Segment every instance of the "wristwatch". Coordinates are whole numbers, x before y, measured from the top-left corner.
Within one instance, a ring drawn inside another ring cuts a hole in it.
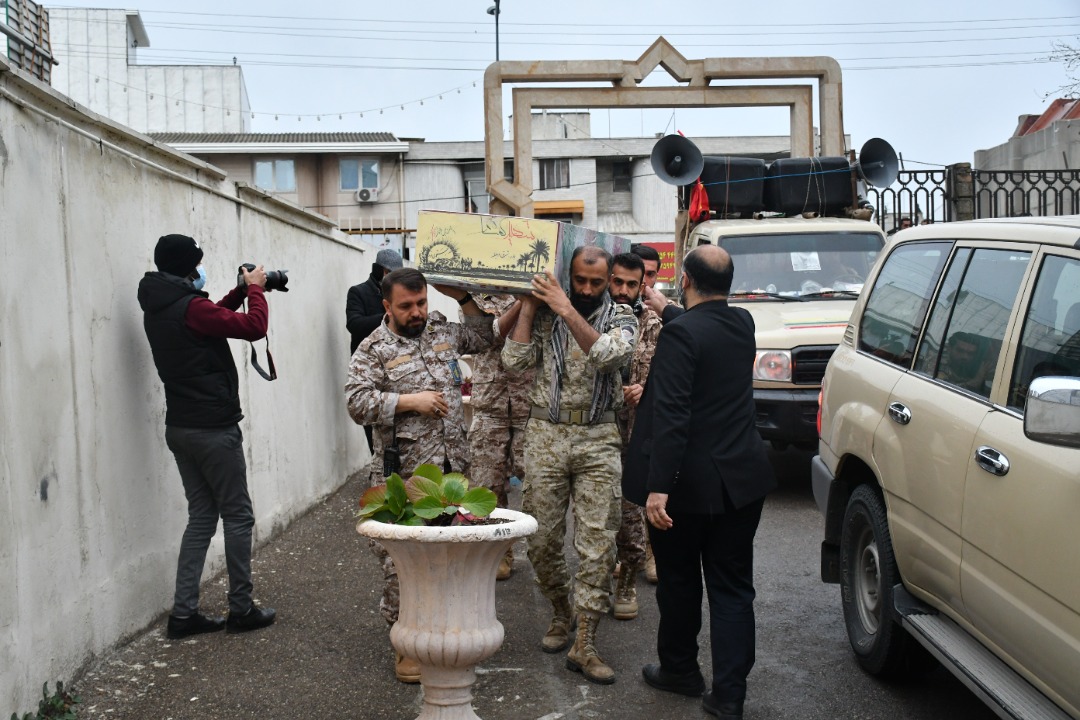
[[[457,300],[459,306],[465,306],[471,299],[471,295],[467,293],[463,298]]]

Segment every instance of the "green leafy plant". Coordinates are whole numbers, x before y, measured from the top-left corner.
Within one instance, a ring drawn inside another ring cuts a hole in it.
[[[361,495],[359,518],[387,523],[412,526],[427,525],[442,526],[476,524],[483,521],[497,506],[497,498],[491,490],[481,487],[469,488],[469,481],[460,473],[443,473],[436,465],[420,465],[406,482],[396,473],[392,474],[384,484],[370,488]]]
[[[47,682],[43,684],[42,693],[43,697],[39,704],[37,714],[25,713],[21,720],[76,720],[76,705],[82,702],[81,698],[65,691],[62,681],[57,681],[55,693],[50,696]],[[13,713],[10,720],[20,720],[18,713]]]

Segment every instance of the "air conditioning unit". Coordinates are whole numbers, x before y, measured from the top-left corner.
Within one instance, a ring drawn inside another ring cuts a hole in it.
[[[355,193],[355,198],[358,203],[372,203],[378,201],[379,191],[377,188],[360,188]]]

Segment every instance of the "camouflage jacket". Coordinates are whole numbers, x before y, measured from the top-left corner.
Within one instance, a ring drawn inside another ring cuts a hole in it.
[[[639,384],[644,386],[648,378],[651,362],[654,355],[659,334],[663,326],[660,316],[643,304],[641,315],[638,319],[639,327],[638,337],[630,363],[628,380],[627,385]],[[624,407],[619,414],[624,443],[628,442],[633,427],[635,408]]]
[[[619,304],[611,324],[585,354],[572,335],[568,332],[565,359],[565,376],[562,383],[560,405],[563,410],[589,410],[592,400],[594,375],[597,371],[614,374],[616,391],[612,397],[612,410],[623,406],[621,370],[629,361],[635,345],[637,333],[637,320],[629,306]],[[528,395],[530,403],[535,406],[545,408],[549,407],[549,390],[554,361],[549,351],[555,315],[547,306],[538,309],[534,320],[530,342],[526,344],[507,338],[502,353],[502,362],[507,369],[520,371],[537,366],[537,373]]]
[[[385,319],[376,330],[359,345],[351,360],[345,391],[349,415],[359,424],[373,426],[373,459],[371,467],[372,482],[381,482],[383,450],[392,443],[395,428],[403,472],[409,472],[422,464],[432,462],[440,465],[445,458],[455,471],[468,471],[469,455],[460,388],[460,374],[455,378],[456,363],[462,354],[481,352],[492,345],[491,317],[467,315],[465,323],[451,323],[440,313],[432,311],[422,335],[414,340],[392,333]],[[413,412],[396,415],[399,395],[428,391],[442,391],[450,408],[446,418],[432,418]]]
[[[495,295],[472,293],[473,300],[484,312],[495,317],[492,323],[494,342],[492,348],[472,356],[469,361],[472,372],[472,386],[471,405],[474,413],[505,415],[510,407],[527,407],[528,402],[527,395],[535,374],[533,368],[519,373],[504,368],[501,361],[501,351],[504,346],[499,319],[517,300],[513,295]]]

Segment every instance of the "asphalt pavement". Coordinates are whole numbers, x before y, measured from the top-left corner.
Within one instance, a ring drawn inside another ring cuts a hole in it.
[[[356,533],[354,516],[362,486],[354,479],[256,550],[252,564],[257,602],[277,609],[279,621],[270,628],[240,635],[217,633],[173,642],[164,637],[165,616],[137,637],[99,660],[72,683],[84,701],[78,717],[166,720],[337,718],[415,718],[423,703],[420,686],[396,682],[387,626],[377,610],[382,575],[365,539]],[[821,521],[809,492],[806,454],[780,459],[794,464],[780,490],[768,499],[757,544],[758,660],[750,678],[745,718],[879,718],[994,717],[943,671],[914,687],[885,685],[858,671],[846,642],[836,587],[822,585],[816,573]],[[473,703],[476,713],[486,720],[607,718],[633,720],[706,718],[699,700],[655,691],[641,680],[640,666],[655,659],[656,606],[652,586],[639,576],[640,617],[627,623],[604,617],[598,633],[599,652],[619,673],[615,685],[594,685],[564,667],[564,654],[544,654],[538,644],[550,618],[550,607],[537,590],[522,541],[517,542],[514,575],[497,586],[497,613],[506,630],[503,647],[479,668]],[[203,610],[225,614],[226,581],[223,575],[203,584]],[[709,677],[707,613],[701,659],[703,670]]]

